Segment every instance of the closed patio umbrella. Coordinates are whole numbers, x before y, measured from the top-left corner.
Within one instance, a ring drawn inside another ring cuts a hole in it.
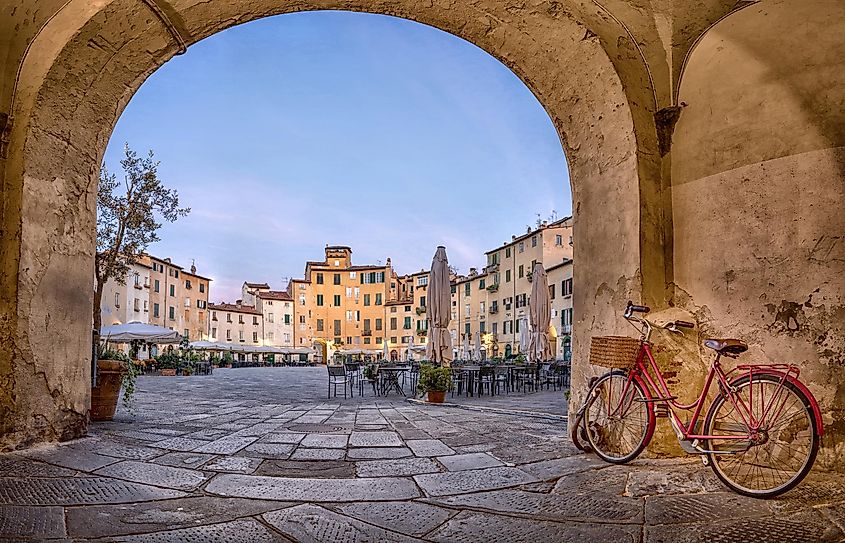
[[[471,360],[471,355],[469,334],[464,334],[461,351],[461,360]]]
[[[412,352],[415,348],[414,341],[414,339],[412,335],[406,348],[406,358],[408,361],[412,360],[413,356],[412,357]]]
[[[527,355],[530,345],[530,328],[528,319],[522,316],[519,320],[520,327],[519,338],[519,343],[520,353]]]
[[[529,361],[542,362],[550,360],[552,356],[548,330],[551,318],[551,310],[547,275],[542,265],[538,261],[535,265],[533,272],[531,297],[529,303],[529,315],[531,323],[531,330],[528,354]]]
[[[476,331],[475,338],[473,354],[473,359],[476,361],[482,361],[481,346],[481,336],[480,331]]]
[[[445,366],[449,366],[453,358],[453,350],[451,337],[448,327],[450,321],[451,303],[451,288],[450,275],[445,247],[439,246],[436,251],[429,276],[427,291],[428,302],[427,307],[428,333],[428,339],[426,347],[426,356],[430,361],[439,363]]]
[[[388,341],[385,339],[383,342],[383,351],[382,355],[384,360],[386,361],[390,360],[389,347]]]

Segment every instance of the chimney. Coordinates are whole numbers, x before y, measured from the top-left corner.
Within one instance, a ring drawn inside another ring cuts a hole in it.
[[[195,260],[193,258],[192,260],[192,264],[190,269],[192,274],[194,274],[195,275],[197,271],[195,264]]]

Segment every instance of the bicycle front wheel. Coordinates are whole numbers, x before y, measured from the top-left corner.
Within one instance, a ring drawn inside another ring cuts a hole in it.
[[[739,494],[760,498],[774,497],[787,491],[799,483],[811,469],[819,447],[818,429],[809,399],[799,388],[788,382],[781,384],[779,376],[759,374],[750,379],[746,376],[734,382],[737,405],[722,393],[715,398],[705,421],[704,434],[723,436],[723,439],[710,439],[707,448],[715,452],[709,454],[710,463],[715,474],[724,484]],[[748,420],[758,421],[760,426],[755,433],[749,429]]]
[[[601,377],[590,390],[584,415],[584,422],[588,440],[595,453],[604,460],[611,463],[624,464],[637,457],[645,447],[653,432],[655,423],[655,414],[640,384],[621,371],[613,371]]]

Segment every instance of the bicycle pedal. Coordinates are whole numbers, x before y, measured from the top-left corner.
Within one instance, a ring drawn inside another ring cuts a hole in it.
[[[668,418],[669,414],[669,407],[665,404],[656,404],[655,407],[655,414],[656,418]]]

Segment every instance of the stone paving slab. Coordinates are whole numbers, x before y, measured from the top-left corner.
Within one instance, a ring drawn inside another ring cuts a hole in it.
[[[345,461],[303,461],[265,460],[254,473],[258,475],[300,478],[354,478],[356,474],[354,463]]]
[[[581,522],[591,522],[610,521],[618,523],[632,523],[641,524],[643,520],[643,507],[641,499],[620,497],[605,494],[599,491],[585,494],[574,493],[565,495],[536,493],[514,490],[500,490],[496,491],[429,499],[430,503],[459,508],[476,509],[497,513],[506,513],[553,521],[562,521],[573,520]]]
[[[441,525],[456,513],[447,509],[424,503],[414,501],[410,502],[363,502],[348,504],[334,505],[333,509],[352,517],[380,527],[403,533],[410,536],[421,537]]]
[[[219,472],[238,473],[249,474],[254,472],[261,464],[263,460],[260,458],[256,458],[236,456],[224,456],[214,459],[203,466],[204,470]]]
[[[349,439],[349,447],[401,447],[405,444],[396,432],[373,431],[359,432],[353,431]]]
[[[260,442],[267,443],[278,443],[297,444],[308,434],[300,433],[271,433],[261,439]]]
[[[0,540],[15,539],[22,537],[40,539],[64,537],[66,533],[64,511],[62,507],[43,507],[12,505],[0,505]]]
[[[504,465],[502,462],[491,455],[486,453],[469,453],[467,454],[458,454],[447,456],[442,456],[436,458],[448,471],[460,471],[500,466]]]
[[[645,498],[645,522],[650,525],[673,524],[706,521],[719,521],[724,519],[744,517],[758,517],[771,515],[772,511],[768,501],[744,497],[733,493],[725,492],[716,492],[691,495],[670,495],[650,496]]]
[[[456,452],[441,441],[436,439],[423,439],[421,440],[407,440],[406,445],[413,451],[414,455],[421,457],[430,457],[450,455]]]
[[[657,470],[630,470],[625,494],[631,496],[642,496],[662,494],[681,494],[724,490],[724,487],[718,480],[709,468],[705,468],[699,464],[700,467],[691,469]]]
[[[380,528],[312,504],[306,504],[268,513],[263,515],[264,520],[295,541],[305,541],[343,543],[370,543],[375,542],[398,543],[412,543],[420,540]]]
[[[504,517],[486,513],[474,512],[461,512],[426,538],[439,543],[453,543],[459,541],[473,541],[489,543],[508,542],[529,542],[582,543],[586,541],[624,543],[634,543],[639,541],[639,525],[616,525],[612,524],[596,525],[577,523],[560,523],[511,517]]]
[[[268,443],[253,443],[242,450],[240,454],[252,457],[270,459],[288,459],[296,446],[292,444]]]
[[[420,494],[411,479],[401,478],[320,479],[318,478],[292,478],[223,474],[215,477],[205,488],[208,493],[222,496],[294,501],[333,502],[378,501],[391,501],[417,498]]]
[[[281,536],[273,532],[257,521],[252,519],[247,519],[223,523],[137,535],[122,536],[118,539],[122,543],[228,543],[236,542],[265,543],[282,543],[286,540]]]
[[[194,527],[200,524],[212,524],[230,521],[238,518],[257,515],[291,505],[274,501],[254,500],[202,496],[127,505],[111,505],[67,508],[67,535],[76,538],[93,538],[145,533]]]
[[[406,447],[384,447],[382,448],[349,448],[347,451],[347,458],[351,460],[386,459],[395,459],[408,457],[413,455],[412,451]]]
[[[209,441],[202,440],[182,437],[173,437],[151,444],[156,447],[169,450],[186,452],[194,450],[209,443]]]
[[[203,452],[215,454],[233,454],[248,446],[258,439],[255,437],[224,437],[208,443],[194,449],[197,452]]]
[[[431,460],[427,458],[415,458],[411,458],[380,460],[362,461],[357,463],[357,473],[359,477],[409,476],[430,473],[436,473],[440,471],[439,467]]]
[[[153,460],[154,463],[176,467],[189,468],[197,469],[207,462],[215,458],[214,455],[204,453],[182,452],[173,452],[161,455]]]
[[[430,474],[414,476],[414,481],[430,496],[442,496],[459,494],[517,486],[523,484],[538,481],[535,477],[516,468],[510,467],[496,467],[483,469],[464,471]]]
[[[98,475],[110,477],[139,483],[152,485],[179,490],[194,490],[207,480],[208,476],[200,471],[178,467],[134,461],[123,461],[100,469],[94,472]]]
[[[69,445],[49,445],[21,452],[24,456],[70,469],[89,472],[119,461],[119,458],[104,455],[91,451],[87,445],[80,445],[76,443]]]
[[[12,478],[0,479],[0,504],[33,505],[72,505],[122,503],[128,503],[181,497],[185,496],[184,492],[102,477],[88,477],[84,478],[58,479],[18,479]]]
[[[71,477],[77,474],[77,471],[27,459],[10,454],[0,456],[0,477],[24,477],[39,478],[62,477]]]
[[[350,436],[343,434],[307,434],[299,443],[302,447],[317,448],[336,448],[341,449],[346,448]]]
[[[747,518],[734,520],[678,525],[647,526],[645,532],[645,541],[649,543],[760,543],[782,542],[797,543],[830,543],[842,541],[845,537],[841,529],[829,523],[816,510],[786,517]]]
[[[346,457],[346,451],[342,449],[316,449],[299,447],[290,455],[290,459],[295,460],[313,461],[316,460],[340,460]]]

